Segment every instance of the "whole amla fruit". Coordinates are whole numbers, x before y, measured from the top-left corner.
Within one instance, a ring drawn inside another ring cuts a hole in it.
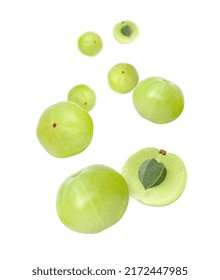
[[[37,127],[37,137],[40,143],[45,149],[48,153],[55,157],[64,158],[72,156],[80,153],[86,149],[90,143],[92,139],[93,133],[93,122],[88,112],[77,104],[72,102],[67,101],[63,101],[55,104],[51,106],[44,111],[40,117]]]
[[[90,234],[100,232],[116,224],[122,217],[127,209],[129,198],[128,187],[126,182],[120,173],[119,173],[110,167],[103,165],[91,165],[86,167],[70,176],[63,182],[59,189],[57,194],[56,205],[57,213],[62,223],[73,231]]]

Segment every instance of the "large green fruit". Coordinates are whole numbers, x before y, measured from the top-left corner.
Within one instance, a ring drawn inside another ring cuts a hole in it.
[[[97,233],[113,225],[121,219],[127,207],[129,198],[127,185],[123,177],[117,172],[111,168],[103,165],[92,165],[68,177],[63,183],[58,191],[56,205],[58,215],[63,224],[75,231],[83,233]]]
[[[133,95],[133,102],[136,109],[139,114],[144,118],[150,121],[158,124],[162,124],[171,122],[178,118],[182,112],[184,107],[184,97],[182,92],[180,88],[175,84],[171,82],[160,77],[151,77],[142,81],[138,84],[134,90]]]

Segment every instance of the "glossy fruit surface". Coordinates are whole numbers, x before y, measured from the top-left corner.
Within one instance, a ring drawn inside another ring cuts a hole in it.
[[[67,96],[68,101],[75,102],[87,111],[89,111],[95,106],[96,100],[96,95],[94,91],[88,86],[83,84],[79,84],[81,85],[77,85],[72,88],[71,89],[68,94],[68,98]]]
[[[137,71],[133,65],[126,63],[120,63],[115,65],[109,70],[108,75],[108,83],[112,90],[119,93],[128,93],[134,89],[137,84],[139,80],[138,72]]]
[[[118,23],[114,26],[113,33],[115,39],[120,43],[125,44],[133,42],[138,36],[139,34],[139,30],[137,26],[134,22],[126,20]]]
[[[57,194],[56,206],[58,215],[63,224],[72,230],[83,233],[97,233],[113,225],[119,221],[123,215],[127,207],[129,198],[127,185],[123,177],[117,172],[111,168],[103,165],[91,165],[74,174],[66,179],[61,186]]]
[[[122,170],[122,175],[125,179],[127,183],[129,188],[129,192],[131,196],[142,203],[152,206],[162,206],[167,205],[173,202],[179,198],[183,192],[185,188],[187,178],[187,174],[185,166],[181,158],[174,154],[165,152],[164,150],[160,150],[156,148],[144,148],[132,155],[126,162]],[[155,168],[146,168],[147,162],[149,165],[149,159],[151,162],[153,158],[156,161],[158,166]],[[139,168],[145,168],[145,173],[143,173]],[[161,172],[155,175],[155,170],[156,172],[160,171]],[[151,180],[157,178],[160,180]],[[146,178],[142,179],[145,174]],[[162,172],[165,168],[165,173]],[[147,182],[149,179],[149,185]],[[145,185],[142,183],[145,182]]]
[[[88,56],[95,56],[102,50],[103,46],[103,42],[101,38],[97,33],[93,32],[86,32],[79,37],[78,42],[78,47],[81,53]]]
[[[40,117],[37,127],[37,136],[39,141],[44,148],[53,156],[63,158],[75,155],[85,150],[90,143],[92,139],[93,133],[93,122],[88,112],[75,103],[66,101],[57,103],[51,106],[44,111]]]
[[[183,94],[181,90],[177,85],[162,78],[158,77],[150,77],[140,82],[135,89],[133,93],[133,102],[136,109],[139,114],[144,118],[150,121],[155,123],[160,124],[168,123],[178,118],[182,112],[184,107],[184,98]]]

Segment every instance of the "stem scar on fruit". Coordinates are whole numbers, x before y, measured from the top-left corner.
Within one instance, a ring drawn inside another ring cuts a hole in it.
[[[53,128],[54,128],[58,125],[55,123],[52,124]]]
[[[161,149],[159,151],[160,154],[165,156],[167,152],[165,150]]]

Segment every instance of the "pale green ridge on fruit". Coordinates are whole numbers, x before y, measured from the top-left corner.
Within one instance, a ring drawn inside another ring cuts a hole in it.
[[[63,224],[75,231],[83,233],[97,233],[117,223],[122,217],[127,207],[129,198],[128,191],[128,187],[126,182],[122,176],[112,168],[102,165],[93,165],[88,167],[87,167],[67,178],[60,187],[57,194],[56,207],[58,215]]]
[[[141,165],[138,171],[138,174],[139,178],[143,185],[145,189],[153,187],[159,185],[165,179],[167,171],[163,163],[157,161],[157,160],[153,158],[151,159],[145,160]]]
[[[137,71],[135,67],[132,65],[128,63],[118,63],[111,68],[108,73],[108,83],[112,90],[119,93],[128,93],[133,90],[138,83],[139,79],[139,76]]]
[[[67,97],[68,101],[75,102],[87,111],[90,111],[95,106],[96,100],[96,95],[94,91],[88,86],[83,84],[79,84],[71,88],[69,92]]]
[[[113,32],[113,34],[115,39],[120,43],[125,44],[133,42],[138,36],[139,34],[139,30],[137,26],[134,22],[128,20],[117,23],[114,27]]]
[[[89,31],[90,32],[86,32],[79,37],[78,40],[78,47],[81,53],[87,56],[95,56],[101,51],[103,47],[103,43],[102,39],[97,33]]]
[[[163,154],[156,148],[144,148],[132,155],[126,162],[123,167],[122,171],[122,175],[125,179],[128,185],[130,195],[142,203],[152,206],[162,206],[167,205],[173,202],[179,198],[183,192],[185,188],[187,178],[187,174],[185,166],[182,160],[177,155],[170,153]],[[143,162],[147,160],[154,158],[159,162],[163,163],[167,171],[165,179],[158,185],[151,188],[145,189],[142,183],[139,178],[138,173],[139,169]]]
[[[182,92],[180,88],[175,84],[171,82],[160,77],[151,77],[142,81],[138,84],[134,90],[133,95],[133,102],[136,109],[139,114],[144,118],[155,123],[160,124],[168,123],[174,120],[179,117],[182,112],[184,108],[184,97]]]
[[[88,112],[73,102],[64,101],[55,104],[46,109],[42,114],[39,120],[36,133],[39,141],[44,148],[53,156],[63,158],[72,156],[80,153],[86,149],[90,143],[92,139],[93,133],[93,122]]]
[[[75,231],[82,232],[89,232],[93,230],[95,232],[101,229],[106,227],[100,216],[96,210],[92,201],[78,174],[77,178],[72,179],[72,176],[67,179],[63,184],[59,190],[57,197],[57,207],[56,205],[58,215],[63,224]],[[86,207],[86,213],[85,209]]]

